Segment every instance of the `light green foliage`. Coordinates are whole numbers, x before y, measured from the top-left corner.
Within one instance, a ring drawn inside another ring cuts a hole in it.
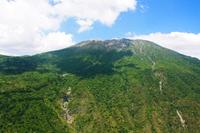
[[[125,40],[114,40],[112,41],[91,41],[84,45],[61,50],[28,57],[0,57],[0,132],[18,132],[22,133],[31,132],[56,132],[60,133],[64,132],[81,133],[110,133],[114,132],[119,133],[132,133],[150,132],[159,133],[164,132],[199,133],[200,127],[200,60],[184,56],[170,50],[161,47],[153,43],[139,40],[135,41]],[[62,108],[63,101],[63,97],[66,96],[69,88],[71,88],[71,93],[69,96],[69,103],[67,106],[69,113],[73,118],[73,123],[68,123],[67,118],[63,117],[64,112]],[[182,127],[177,111],[178,109],[186,123],[186,127]],[[160,81],[162,81],[162,93],[160,89]]]

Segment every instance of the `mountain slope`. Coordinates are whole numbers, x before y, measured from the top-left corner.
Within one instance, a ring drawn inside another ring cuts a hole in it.
[[[188,57],[167,49],[161,47],[151,42],[140,40],[133,40],[122,39],[120,40],[96,41],[88,41],[78,44],[73,47],[57,51],[26,57],[5,57],[0,59],[0,70],[1,74],[0,81],[0,132],[84,132],[88,133],[99,132],[159,132],[190,132],[195,133],[200,130],[200,63],[198,59]]]

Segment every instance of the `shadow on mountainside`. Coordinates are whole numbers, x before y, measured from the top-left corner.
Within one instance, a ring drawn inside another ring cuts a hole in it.
[[[0,60],[0,73],[9,74],[20,74],[26,72],[37,71],[43,73],[50,72],[67,73],[71,73],[84,78],[92,77],[99,74],[111,74],[114,72],[113,67],[114,62],[126,56],[130,56],[133,54],[131,51],[125,50],[118,51],[114,49],[107,49],[104,47],[92,47],[88,48],[77,47],[73,47],[53,52],[50,52],[34,56],[20,57],[7,57],[3,59]]]
[[[24,72],[27,72],[36,70],[38,63],[36,60],[30,57],[5,57],[0,60],[0,73],[9,74],[20,74]]]
[[[113,63],[118,60],[126,56],[131,56],[133,53],[130,51],[118,51],[114,50],[98,49],[82,49],[82,50],[75,48],[71,48],[73,49],[68,49],[68,50],[64,52],[60,52],[59,55],[57,55],[60,59],[56,62],[57,66],[60,70],[62,72],[72,73],[82,77],[91,77],[100,74],[111,74],[114,72],[113,67]]]

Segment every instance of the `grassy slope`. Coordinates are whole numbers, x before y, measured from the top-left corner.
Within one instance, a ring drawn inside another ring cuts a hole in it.
[[[200,129],[200,97],[200,61],[187,57],[149,43],[139,41],[129,49],[134,52],[133,56],[129,51],[119,52],[112,50],[107,52],[104,48],[94,47],[87,49],[69,49],[32,57],[23,59],[19,58],[19,62],[25,62],[27,63],[19,63],[20,66],[11,67],[12,71],[20,70],[18,75],[10,75],[10,68],[5,71],[8,75],[2,74],[0,78],[0,132],[83,132],[90,133],[97,132],[141,132],[192,132],[197,133]],[[72,89],[69,105],[69,113],[73,116],[74,120],[72,124],[68,124],[66,119],[62,117],[63,111],[61,107],[63,94],[64,95],[70,86]],[[182,127],[180,120],[177,114],[178,109],[186,123],[186,128]],[[36,66],[26,62],[34,59]],[[162,91],[160,91],[159,81],[162,81]],[[63,77],[62,73],[73,73]],[[5,64],[5,60],[0,65],[3,69]],[[25,71],[40,71],[38,72],[28,72],[22,73]],[[25,69],[21,66],[32,66]],[[12,63],[12,61],[6,61],[7,64]]]

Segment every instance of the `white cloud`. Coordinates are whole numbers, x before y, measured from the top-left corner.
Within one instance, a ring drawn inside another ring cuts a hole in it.
[[[41,37],[41,38],[38,43],[38,44],[42,44],[42,45],[37,47],[36,51],[38,51],[42,52],[54,50],[59,49],[65,48],[70,46],[74,44],[73,39],[72,41],[72,36],[71,34],[67,34],[63,32],[52,32],[47,35],[43,37]]]
[[[80,27],[78,31],[79,33],[82,32],[92,29],[92,27],[91,27],[93,23],[93,21],[89,20],[77,20],[77,22],[80,26]]]
[[[72,44],[72,35],[67,33],[60,33],[59,30],[60,25],[69,18],[75,18],[77,23],[80,27],[78,32],[82,32],[91,29],[94,22],[97,21],[105,25],[110,26],[115,22],[120,13],[129,10],[135,10],[137,4],[136,0],[73,0],[0,0],[0,53],[9,53],[15,55],[15,54],[20,55],[37,53],[42,51],[59,49]],[[56,43],[57,41],[60,42],[56,44],[52,44],[53,42]],[[55,39],[51,39],[50,37],[55,37]],[[64,41],[69,41],[65,43]]]
[[[174,50],[183,54],[188,55],[194,57],[196,57],[200,59],[200,33],[198,34],[191,33],[177,32],[173,32],[169,33],[153,33],[145,35],[130,35],[130,32],[128,35],[130,36],[127,38],[136,39],[142,39],[152,41],[164,47]]]
[[[31,55],[36,53],[40,53],[55,50],[65,48],[70,46],[74,44],[74,42],[72,39],[73,36],[71,34],[67,34],[63,32],[51,32],[46,35],[44,34],[32,34],[34,35],[30,38],[28,39],[24,38],[23,40],[24,35],[18,35],[19,39],[13,37],[13,40],[6,40],[10,38],[6,38],[5,41],[3,42],[4,41],[0,39],[0,54],[11,55]]]
[[[75,17],[79,19],[94,21],[100,21],[100,22],[109,26],[112,25],[120,14],[122,12],[124,12],[128,10],[135,10],[136,8],[137,1],[135,0],[60,0],[61,2],[61,4],[59,4],[55,5],[55,8],[56,12],[59,12],[61,16],[71,16]]]

